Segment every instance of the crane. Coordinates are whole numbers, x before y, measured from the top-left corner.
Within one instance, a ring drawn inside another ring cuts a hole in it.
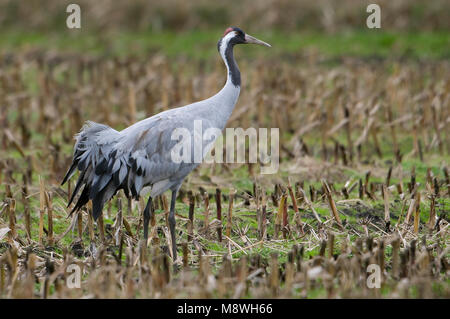
[[[223,88],[216,94],[210,98],[181,107],[170,109],[140,121],[120,131],[103,124],[87,121],[75,138],[74,150],[72,163],[62,181],[62,185],[74,175],[76,168],[80,172],[77,182],[68,204],[68,208],[83,186],[83,188],[71,213],[79,211],[90,199],[92,203],[92,214],[94,221],[101,215],[104,205],[122,188],[126,196],[137,199],[150,189],[150,194],[143,213],[144,225],[144,238],[147,243],[149,221],[153,213],[152,200],[166,191],[171,190],[170,209],[168,219],[172,245],[172,259],[176,262],[177,256],[175,229],[175,205],[177,194],[186,176],[199,165],[198,161],[174,161],[170,153],[178,141],[172,138],[172,132],[178,128],[185,128],[194,135],[194,121],[201,121],[203,129],[214,128],[223,130],[236,104],[240,91],[241,81],[240,72],[233,55],[233,47],[238,44],[256,44],[271,47],[269,44],[253,37],[236,27],[228,27],[216,46],[227,69],[227,79]],[[204,148],[212,144],[217,137],[211,137],[212,140],[202,141]]]

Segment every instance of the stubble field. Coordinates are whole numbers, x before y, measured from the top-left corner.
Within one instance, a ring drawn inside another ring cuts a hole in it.
[[[3,32],[0,44],[0,298],[431,298],[449,298],[450,126],[450,73],[448,33],[388,33],[298,34],[279,31],[255,36],[273,44],[273,51],[238,46],[235,55],[243,76],[241,94],[227,128],[280,128],[280,162],[277,174],[261,175],[261,164],[203,164],[184,181],[176,205],[178,260],[172,261],[167,220],[169,195],[157,197],[148,242],[143,243],[142,214],[147,199],[129,200],[121,192],[105,207],[101,220],[93,222],[88,207],[73,215],[67,204],[75,182],[59,186],[73,156],[73,137],[87,120],[106,124],[118,130],[161,111],[209,97],[221,89],[227,74],[214,45],[222,32],[214,29],[188,33],[122,33],[101,35],[83,34],[73,37],[62,34]],[[81,280],[78,288],[73,276],[80,269]],[[446,20],[435,19],[437,27]]]

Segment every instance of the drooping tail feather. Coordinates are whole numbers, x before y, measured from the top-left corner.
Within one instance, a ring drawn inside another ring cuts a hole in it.
[[[78,211],[79,210],[89,201],[89,195],[88,197],[89,191],[89,187],[90,186],[86,185],[83,190],[76,203],[71,212],[71,214]]]
[[[92,122],[87,122],[76,136],[73,159],[70,167],[64,177],[62,184],[72,177],[76,168],[81,172],[68,204],[68,208],[80,190],[84,186],[83,190],[72,210],[71,214],[79,210],[92,198],[94,208],[93,213],[94,219],[97,219],[105,202],[111,198],[115,191],[112,191],[108,184],[111,177],[108,178],[107,173],[108,162],[110,159],[110,154],[113,150],[120,136],[119,132],[105,125]]]
[[[99,192],[98,192],[94,198],[92,198],[93,208],[92,213],[94,220],[98,220],[96,219],[101,215],[103,207],[104,207],[105,203],[111,199],[119,189],[120,188],[117,188],[115,184],[111,181],[108,185]]]

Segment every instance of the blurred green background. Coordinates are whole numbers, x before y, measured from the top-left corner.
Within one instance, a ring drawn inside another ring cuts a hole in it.
[[[158,51],[171,56],[183,56],[201,58],[217,55],[215,43],[227,26],[239,26],[245,31],[273,44],[273,50],[259,50],[258,54],[288,57],[304,56],[312,53],[330,57],[350,56],[383,58],[450,59],[450,0],[425,1],[421,0],[372,1],[358,0],[313,0],[240,0],[218,1],[205,0],[123,1],[101,0],[97,1],[81,0],[76,1],[42,0],[0,0],[0,50],[9,51],[19,48],[37,48],[87,52],[100,55],[147,54]],[[67,29],[66,24],[66,6],[72,2],[81,6],[81,29]],[[366,28],[367,5],[375,2],[381,6],[381,29],[370,29]],[[242,54],[251,56],[255,51],[251,49]]]

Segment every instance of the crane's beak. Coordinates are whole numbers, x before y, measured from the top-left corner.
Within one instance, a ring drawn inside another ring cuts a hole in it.
[[[247,34],[245,36],[245,43],[252,44],[256,44],[265,46],[270,47],[271,47],[271,45],[265,42],[258,39]]]

